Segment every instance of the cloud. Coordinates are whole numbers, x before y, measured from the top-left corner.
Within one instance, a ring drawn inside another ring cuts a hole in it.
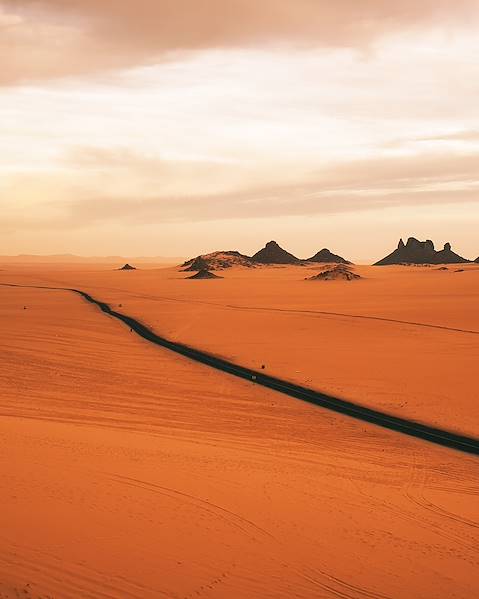
[[[418,190],[412,193],[395,190],[387,190],[382,193],[366,195],[353,193],[335,194],[316,194],[306,193],[304,188],[300,187],[296,189],[271,190],[239,196],[213,196],[199,199],[194,197],[151,198],[142,200],[106,197],[86,198],[76,200],[66,206],[67,214],[55,222],[45,222],[46,229],[64,227],[71,229],[90,226],[101,223],[120,225],[137,226],[152,224],[164,225],[170,223],[198,223],[204,221],[223,221],[261,219],[273,219],[281,217],[316,216],[323,216],[379,210],[398,207],[402,208],[415,206],[468,203],[479,205],[479,189],[441,190]],[[34,228],[39,224],[31,223]]]
[[[420,142],[461,142],[472,143],[479,142],[479,130],[475,129],[470,130],[463,130],[452,132],[446,132],[435,135],[415,137],[410,138],[394,139],[388,141],[382,144],[382,147],[387,148],[397,148]]]
[[[288,44],[330,47],[363,47],[380,37],[397,31],[439,26],[445,28],[470,21],[479,13],[477,0],[404,0],[398,3],[381,0],[266,0],[139,0],[132,2],[113,0],[0,0],[0,83],[7,84],[35,79],[84,74],[154,63],[164,60],[172,53],[213,48],[250,47],[265,44]]]
[[[124,147],[106,148],[82,146],[69,149],[64,156],[63,163],[67,171],[67,177],[78,180],[96,189],[102,189],[106,195],[118,195],[136,198],[157,196],[176,197],[183,195],[194,195],[198,197],[226,193],[232,189],[243,189],[247,186],[258,186],[267,176],[260,167],[252,168],[240,162],[210,158],[175,158],[163,158],[155,154],[145,154]]]
[[[339,163],[297,178],[294,182],[277,182],[272,172],[268,183],[249,180],[249,187],[241,186],[239,176],[234,185],[210,191],[202,186],[187,193],[169,192],[168,178],[176,179],[181,169],[192,167],[170,161],[163,162],[119,149],[110,151],[82,147],[69,155],[74,164],[93,165],[104,172],[105,180],[118,178],[118,168],[135,178],[135,188],[144,190],[134,196],[128,187],[106,188],[96,180],[73,186],[69,182],[72,176],[65,172],[62,179],[31,177],[24,182],[18,175],[14,186],[4,192],[12,206],[16,205],[15,192],[25,197],[25,185],[30,186],[32,197],[48,198],[35,205],[28,222],[24,221],[25,210],[3,214],[10,227],[16,221],[22,229],[31,227],[48,230],[74,229],[96,225],[133,226],[148,224],[186,223],[219,220],[270,218],[355,213],[394,207],[414,208],[419,206],[464,203],[479,206],[479,154],[432,153],[406,157],[374,158]],[[202,168],[206,169],[205,179],[216,177],[214,167],[221,175],[223,166],[199,163],[188,175],[203,178]],[[151,183],[155,177],[165,178],[165,185],[155,185]]]
[[[423,137],[419,137],[414,139],[414,141],[458,141],[475,142],[479,141],[479,130],[464,130],[456,132],[440,134],[435,136]]]

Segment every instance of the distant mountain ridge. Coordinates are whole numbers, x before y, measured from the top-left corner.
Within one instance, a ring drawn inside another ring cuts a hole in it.
[[[172,264],[176,264],[185,258],[180,256],[164,257],[166,256],[141,256],[137,257],[131,256],[82,256],[71,254],[36,255],[32,254],[21,254],[19,255],[6,255],[0,256],[1,263],[72,263],[122,263],[141,263],[145,264],[149,263]]]
[[[375,263],[376,266],[389,265],[412,264],[444,264],[469,263],[470,261],[452,251],[450,242],[445,244],[443,250],[435,251],[434,243],[430,240],[420,241],[413,237],[410,237],[405,245],[402,238],[401,238],[396,249],[384,258]]]

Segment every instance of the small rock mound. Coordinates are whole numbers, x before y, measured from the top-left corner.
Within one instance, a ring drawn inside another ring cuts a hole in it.
[[[353,272],[351,269],[344,265],[338,265],[332,268],[329,268],[311,277],[304,279],[306,280],[313,281],[320,280],[324,281],[335,280],[342,280],[349,281],[363,278],[361,276]]]
[[[297,264],[301,261],[296,257],[280,247],[276,241],[271,241],[266,244],[266,246],[252,256],[252,260],[264,264]]]
[[[125,270],[127,271],[132,270],[136,270],[136,267],[132,266],[131,265],[127,263],[118,270]]]
[[[219,279],[224,278],[215,274],[206,269],[201,269],[200,271],[195,274],[191,276],[187,277],[187,279]]]

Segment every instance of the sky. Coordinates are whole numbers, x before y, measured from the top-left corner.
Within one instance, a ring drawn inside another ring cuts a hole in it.
[[[400,237],[431,238],[438,246],[451,241],[455,250],[469,258],[479,257],[479,0],[360,0],[135,0],[0,0],[0,254],[43,254],[191,256],[220,249],[253,253],[272,238],[299,257],[308,257],[324,246],[352,260],[367,261],[381,258],[395,247]]]

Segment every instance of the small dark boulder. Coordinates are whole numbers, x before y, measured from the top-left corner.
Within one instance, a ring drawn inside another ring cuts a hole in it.
[[[117,270],[125,271],[136,270],[136,267],[132,266],[128,263],[126,264]]]

